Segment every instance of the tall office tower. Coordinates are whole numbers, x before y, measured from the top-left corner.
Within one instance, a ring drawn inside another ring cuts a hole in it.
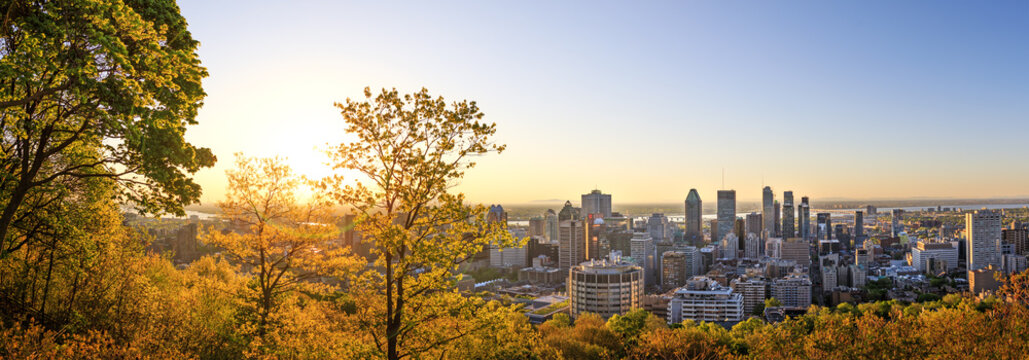
[[[529,221],[528,236],[544,236],[545,232],[545,218],[541,216],[533,216]]]
[[[781,252],[783,240],[782,238],[771,238],[766,241],[765,246],[765,255],[772,258],[781,258],[782,254]]]
[[[595,214],[597,213],[587,215],[587,219],[584,225],[585,229],[585,239],[587,244],[586,249],[586,259],[601,259],[605,257],[601,252],[602,237],[605,232],[606,228],[604,220],[601,214]]]
[[[781,226],[782,222],[782,218],[781,207],[780,203],[777,199],[774,203],[774,217],[773,222],[774,232],[768,237],[780,237],[782,232],[782,228]]]
[[[730,233],[724,236],[720,244],[721,249],[722,253],[720,258],[729,259],[736,259],[738,254],[739,246],[739,240],[735,234],[736,233]]]
[[[860,210],[855,211],[854,239],[854,248],[859,248],[863,246],[864,236],[864,213]]]
[[[611,194],[602,194],[600,190],[595,189],[588,194],[581,195],[581,206],[583,214],[602,214],[603,217],[611,217],[612,213],[611,207],[612,209]]]
[[[735,222],[734,233],[737,237],[738,241],[738,249],[743,249],[747,231],[746,230],[746,223],[744,219],[738,217]]]
[[[698,246],[703,240],[702,219],[702,202],[696,189],[690,189],[685,202],[685,238],[687,242]]]
[[[831,213],[819,213],[816,215],[817,227],[817,239],[822,240],[830,240],[832,237],[832,233],[833,231],[831,223]]]
[[[873,217],[877,215],[877,207],[872,205],[867,205],[866,207],[866,211],[869,216],[873,216]]]
[[[782,259],[795,261],[798,265],[806,267],[810,265],[811,260],[810,249],[810,244],[802,238],[790,238],[783,241],[780,246],[780,258]]]
[[[643,270],[646,285],[652,285],[656,283],[655,260],[656,262],[656,249],[653,238],[646,233],[634,233],[630,243],[630,256]]]
[[[757,235],[752,233],[748,233],[745,240],[744,253],[745,258],[753,259],[757,259],[761,258],[762,247],[762,241]]]
[[[774,194],[772,190],[769,186],[764,186],[762,193],[762,218],[763,225],[761,231],[755,234],[764,239],[774,235]]]
[[[573,207],[570,201],[566,201],[566,202],[558,214],[558,221],[573,220],[581,220],[581,214],[580,216],[581,209]]]
[[[745,218],[745,227],[744,236],[745,236],[751,233],[755,234],[757,236],[762,236],[760,235],[764,228],[763,214],[753,212],[746,215]]]
[[[709,226],[710,230],[710,242],[713,243],[717,243],[721,240],[720,239],[718,232],[719,227],[717,219],[711,219],[710,222]]]
[[[1026,227],[1026,224],[1021,224],[1013,221],[1010,227],[1002,230],[1002,244],[1010,244],[1014,249],[1014,254],[1019,255],[1025,255],[1029,254],[1029,228]]]
[[[985,209],[966,214],[966,225],[965,230],[968,246],[967,267],[970,271],[982,269],[990,265],[1000,268],[1001,248],[1001,224],[1002,216],[1000,212]]]
[[[595,260],[575,266],[570,269],[567,283],[570,302],[570,315],[574,318],[581,314],[588,313],[595,313],[604,318],[608,318],[616,314],[624,314],[635,308],[640,308],[642,297],[644,293],[644,274],[640,267],[621,261],[620,256],[612,254],[609,259],[599,261]]]
[[[798,208],[798,213],[799,231],[798,237],[806,240],[810,238],[811,231],[810,224],[810,206],[808,197],[801,197],[801,203]]]
[[[559,222],[557,213],[553,209],[548,209],[545,216],[545,236],[546,240],[553,242],[557,242],[559,238]]]
[[[717,209],[718,231],[718,235],[722,237],[734,232],[734,229],[736,217],[736,199],[734,190],[719,190],[717,193]],[[720,241],[722,238],[713,238],[713,241]]]
[[[702,262],[700,251],[695,247],[689,246],[684,249],[664,252],[661,257],[661,286],[665,289],[672,289],[683,286],[687,280],[693,276],[699,275]]]
[[[501,205],[491,205],[488,210],[487,217],[487,222],[501,222],[506,223],[508,215]]]
[[[560,221],[559,242],[559,259],[558,264],[560,268],[567,269],[586,261],[586,249],[585,232],[583,228],[583,222],[579,220],[565,220]]]
[[[662,242],[670,239],[670,234],[668,234],[669,220],[663,213],[653,213],[651,217],[648,218],[647,229],[648,234],[653,238],[655,242]]]
[[[899,233],[903,231],[903,227],[902,222],[903,218],[904,210],[900,209],[893,209],[892,214],[892,224],[891,231],[893,237],[898,237]]]
[[[782,230],[779,237],[786,238],[796,237],[795,226],[795,217],[793,193],[792,191],[785,191],[784,194],[782,206]]]

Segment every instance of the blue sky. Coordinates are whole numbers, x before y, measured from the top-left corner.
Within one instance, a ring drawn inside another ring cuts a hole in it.
[[[181,1],[180,6],[201,46],[200,56],[211,75],[204,84],[209,95],[189,138],[196,144],[213,148],[221,164],[198,175],[208,202],[220,198],[225,184],[223,174],[235,151],[257,156],[286,155],[299,171],[316,176],[322,172],[316,146],[346,140],[340,117],[332,102],[359,96],[364,87],[395,87],[407,93],[423,87],[448,98],[476,100],[499,129],[498,140],[509,145],[506,153],[482,158],[460,187],[473,201],[515,203],[544,199],[574,199],[595,186],[625,202],[680,202],[691,187],[712,199],[725,169],[725,188],[736,188],[740,200],[759,199],[761,184],[819,198],[985,197],[1029,196],[1026,136],[1029,129],[1029,2],[908,1],[826,2],[807,1],[605,2],[461,2]]]

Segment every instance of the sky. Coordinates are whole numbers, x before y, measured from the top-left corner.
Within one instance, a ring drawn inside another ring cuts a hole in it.
[[[321,148],[349,140],[335,102],[361,98],[363,89],[396,88],[404,94],[425,88],[450,100],[476,100],[489,121],[497,123],[496,141],[507,145],[507,151],[482,157],[457,188],[472,201],[486,203],[526,203],[574,200],[595,187],[612,194],[614,203],[682,202],[690,188],[698,188],[702,198],[714,200],[716,189],[736,189],[739,201],[760,199],[762,185],[820,199],[959,198],[1029,197],[1029,1],[991,2],[949,1],[689,1],[659,2],[551,1],[465,2],[229,1],[185,0],[178,3],[194,37],[202,43],[198,54],[211,75],[203,83],[208,96],[186,140],[215,151],[219,164],[196,174],[206,205],[222,199],[235,152],[257,157],[282,156],[300,173],[316,178],[328,174]]]

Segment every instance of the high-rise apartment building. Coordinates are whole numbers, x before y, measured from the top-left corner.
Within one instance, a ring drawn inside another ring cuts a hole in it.
[[[595,189],[588,194],[581,195],[581,206],[583,214],[587,215],[592,214],[601,214],[604,218],[612,216],[612,203],[610,194],[604,194],[599,190]]]
[[[966,214],[966,225],[965,229],[968,252],[967,256],[968,270],[978,270],[991,265],[1000,268],[1001,246],[1001,228],[1002,214],[997,211],[985,209]]]
[[[680,323],[684,320],[688,320],[712,322],[739,322],[745,317],[744,311],[743,296],[707,277],[695,277],[689,280],[685,286],[675,291],[668,307],[668,323],[673,324]]]
[[[702,202],[696,189],[690,189],[685,201],[685,238],[687,242],[695,245],[699,245],[703,237],[702,220]]]
[[[763,308],[764,302],[766,298],[768,285],[764,278],[744,275],[731,281],[730,286],[734,292],[743,296],[743,310],[745,315],[750,315],[755,314],[757,309]]]
[[[780,279],[774,280],[770,287],[771,296],[780,301],[784,307],[802,308],[806,308],[810,307],[812,298],[812,282],[807,274],[802,274],[794,273]]]
[[[736,195],[734,190],[719,190],[717,193],[717,209],[718,231],[717,233],[720,238],[714,238],[713,241],[719,241],[728,234],[733,233],[736,220]]]
[[[641,299],[644,293],[644,276],[641,268],[632,264],[622,262],[619,255],[613,253],[608,259],[585,262],[570,269],[568,279],[568,293],[570,300],[570,315],[574,318],[585,313],[594,313],[606,318],[619,314],[624,314],[635,308],[639,308]]]

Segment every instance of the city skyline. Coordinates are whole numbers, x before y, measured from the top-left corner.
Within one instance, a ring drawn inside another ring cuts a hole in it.
[[[224,173],[236,152],[258,157],[285,156],[298,172],[318,178],[328,171],[317,148],[347,140],[335,102],[359,97],[365,86],[413,92],[423,87],[450,100],[475,100],[498,129],[497,142],[509,145],[503,155],[481,158],[457,189],[477,203],[522,203],[575,197],[595,187],[616,195],[621,203],[681,202],[690,188],[705,189],[701,195],[710,199],[716,189],[738,189],[740,201],[759,199],[761,186],[799,191],[814,199],[1000,198],[1029,196],[1029,168],[1019,166],[1021,137],[1029,128],[1029,52],[1022,35],[1029,32],[1029,2],[997,2],[988,7],[962,2],[907,3],[762,3],[538,4],[412,4],[397,8],[387,4],[287,3],[258,2],[245,7],[219,2],[182,1],[179,5],[200,45],[199,56],[211,75],[203,82],[208,97],[186,139],[211,148],[220,162],[196,175],[206,205],[221,199],[225,188]]]

